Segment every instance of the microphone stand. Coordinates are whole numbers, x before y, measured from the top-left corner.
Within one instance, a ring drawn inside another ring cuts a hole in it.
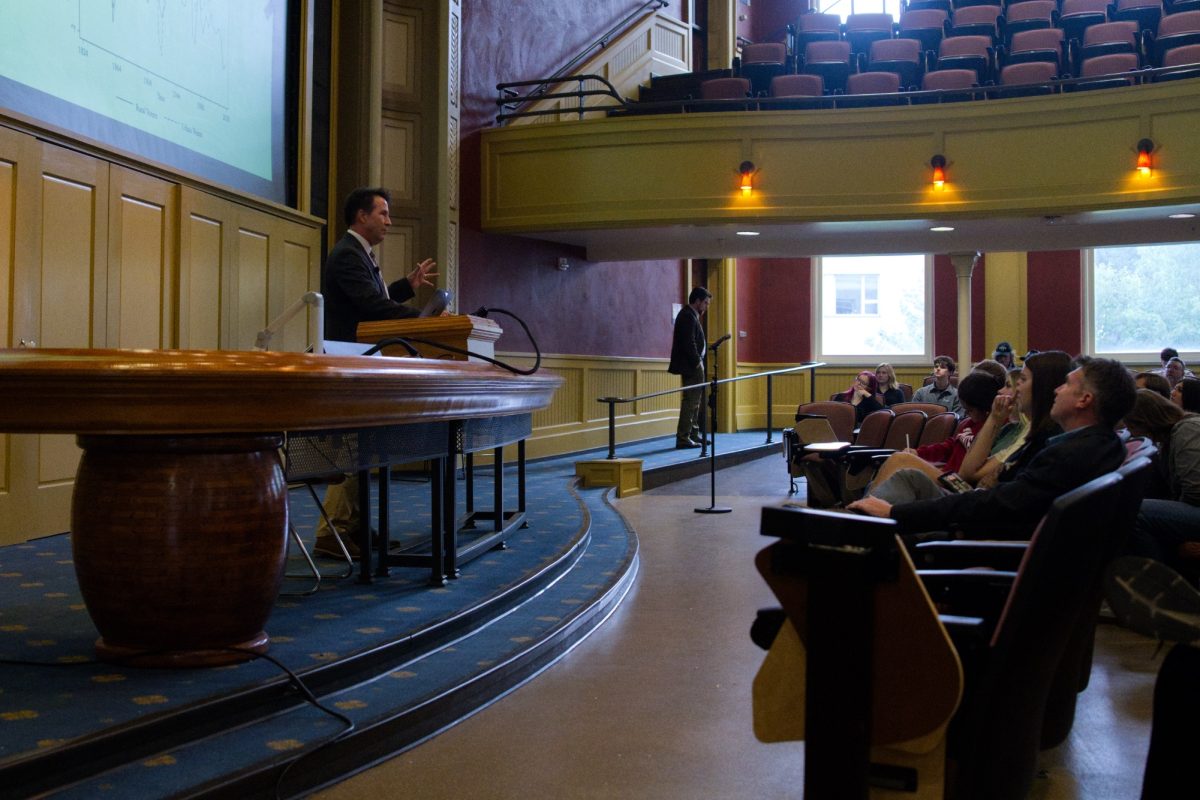
[[[716,417],[718,398],[718,349],[729,337],[725,336],[710,345],[713,356],[713,365],[708,398],[709,417],[708,430],[712,446],[709,452],[710,464],[710,506],[706,508],[695,508],[694,512],[707,514],[730,513],[733,508],[715,505],[715,496],[716,449],[715,445]]]

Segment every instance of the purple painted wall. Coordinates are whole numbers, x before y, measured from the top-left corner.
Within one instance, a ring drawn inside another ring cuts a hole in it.
[[[595,356],[667,357],[670,347],[671,303],[685,302],[683,261],[588,263],[579,249],[519,237],[488,234],[480,231],[480,130],[492,126],[496,112],[496,83],[544,77],[553,73],[640,5],[633,0],[593,0],[587,4],[529,0],[518,5],[498,2],[464,4],[462,45],[461,206],[459,308],[469,312],[482,305],[509,309],[527,321],[543,352]],[[497,317],[505,332],[497,347],[510,351],[533,351],[516,322]],[[559,257],[568,257],[573,267],[562,273],[555,268]],[[673,3],[663,13],[679,16],[680,3]]]

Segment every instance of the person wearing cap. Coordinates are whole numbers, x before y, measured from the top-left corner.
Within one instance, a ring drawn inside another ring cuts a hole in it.
[[[1015,366],[1013,349],[1010,343],[1006,341],[1001,341],[995,348],[992,358],[1007,369],[1011,369]]]

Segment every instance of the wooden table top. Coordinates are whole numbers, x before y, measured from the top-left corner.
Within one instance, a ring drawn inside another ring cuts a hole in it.
[[[0,431],[29,433],[148,434],[253,433],[413,423],[527,413],[547,407],[563,379],[547,372],[524,377],[481,363],[425,359],[319,355],[250,351],[69,349],[0,349]]]

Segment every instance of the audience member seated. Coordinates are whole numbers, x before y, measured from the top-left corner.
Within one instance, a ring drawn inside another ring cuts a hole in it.
[[[1008,376],[1008,367],[993,359],[983,359],[972,366],[971,372],[980,371],[985,372],[994,378],[998,384],[1002,385],[1007,382]],[[959,390],[961,396],[961,386]]]
[[[1157,370],[1153,370],[1167,378],[1167,367],[1171,359],[1175,358],[1179,358],[1179,353],[1175,348],[1167,347],[1160,352],[1160,361],[1161,367]],[[1185,365],[1183,377],[1197,377],[1189,370],[1187,370]]]
[[[922,387],[914,392],[911,402],[930,403],[941,405],[955,414],[961,414],[960,405],[957,390],[950,382],[950,378],[956,371],[957,367],[955,361],[948,356],[943,355],[935,357],[932,374],[934,379],[932,383]]]
[[[1050,416],[1066,432],[1052,439],[1017,475],[991,489],[981,489],[945,496],[940,495],[894,506],[879,497],[866,497],[848,505],[849,510],[897,520],[903,537],[908,541],[955,535],[967,538],[1028,539],[1052,503],[1059,496],[1121,466],[1126,450],[1113,428],[1133,407],[1136,390],[1128,370],[1118,361],[1097,357],[1068,374],[1066,383],[1057,388]]]
[[[1015,366],[1013,349],[1010,343],[1006,341],[1002,341],[997,344],[992,356],[992,359],[1004,366],[1006,370],[1010,370]]]
[[[1170,399],[1183,410],[1194,413],[1200,413],[1200,379],[1186,377],[1175,384],[1169,395]]]
[[[1172,388],[1186,377],[1194,377],[1181,358],[1175,356],[1168,359],[1163,368],[1163,373]]]
[[[1135,374],[1135,385],[1140,389],[1148,389],[1157,393],[1169,399],[1172,397],[1172,389],[1170,384],[1164,376],[1157,371],[1146,371]]]
[[[939,476],[949,473],[957,473],[979,430],[989,416],[989,411],[1003,383],[987,372],[976,370],[967,375],[958,386],[959,399],[966,415],[952,436],[943,441],[894,453],[881,466],[868,493],[894,503],[916,499],[936,492],[949,493],[948,489],[941,488]],[[912,482],[919,484],[924,488],[912,489]]]
[[[854,406],[856,414],[856,425],[859,425],[868,414],[884,408],[884,404],[879,396],[879,385],[874,372],[864,370],[857,375],[853,384],[837,398]]]
[[[1165,480],[1165,498],[1148,497],[1143,501],[1129,546],[1131,554],[1157,559],[1177,569],[1183,566],[1179,557],[1179,546],[1187,542],[1200,542],[1200,415],[1187,412],[1148,389],[1138,390],[1134,407],[1125,417],[1125,424],[1131,434],[1150,438],[1159,448],[1159,473]]]
[[[1026,391],[1025,399],[1018,399],[1018,385],[1021,381],[1022,368],[1015,368],[1008,371],[1005,386],[999,390],[986,420],[976,436],[975,445],[966,455],[958,470],[960,477],[972,485],[987,489],[995,485],[1008,459],[1016,454],[1026,443],[1030,427],[1030,392]],[[1045,413],[1050,409],[1048,400]],[[1049,377],[1047,384],[1055,380]]]
[[[881,363],[876,367],[875,374],[879,389],[885,406],[891,406],[897,403],[905,402],[904,394],[900,388],[893,367],[887,363]]]

